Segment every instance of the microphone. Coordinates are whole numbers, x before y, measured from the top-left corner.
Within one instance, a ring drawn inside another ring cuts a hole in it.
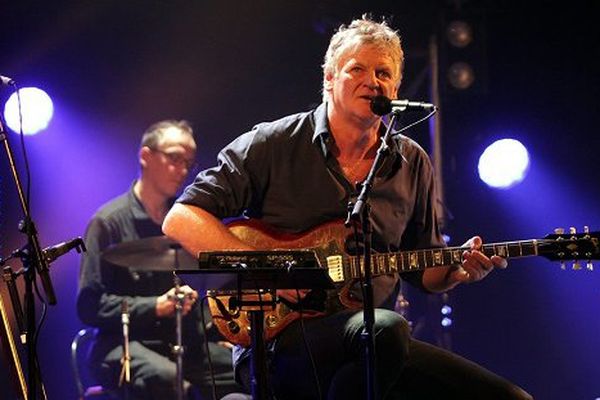
[[[53,246],[50,246],[42,250],[42,252],[49,264],[54,261],[61,256],[65,254],[74,248],[76,248],[77,252],[86,251],[84,242],[80,236],[67,242],[63,242]]]
[[[8,86],[15,85],[15,81],[11,78],[6,76],[0,75],[0,80],[2,84]]]
[[[395,99],[396,100],[391,100],[385,96],[381,95],[379,96],[375,96],[371,101],[371,109],[374,114],[381,116],[388,114],[394,110],[403,111],[434,111],[437,109],[435,105],[429,103]]]

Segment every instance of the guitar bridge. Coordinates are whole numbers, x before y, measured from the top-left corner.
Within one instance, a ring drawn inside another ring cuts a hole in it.
[[[326,257],[326,260],[329,277],[336,283],[344,281],[343,260],[342,255],[333,255]]]

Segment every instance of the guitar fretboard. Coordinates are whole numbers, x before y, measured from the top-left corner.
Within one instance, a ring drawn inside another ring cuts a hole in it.
[[[400,272],[405,272],[422,270],[427,268],[462,264],[464,252],[471,249],[468,247],[448,247],[450,248],[431,249],[379,254],[373,254],[371,258],[371,269],[373,274],[390,274]],[[496,255],[505,258],[512,258],[534,256],[538,255],[540,240],[526,240],[524,241],[518,241],[486,244],[479,250],[489,257]],[[360,277],[364,262],[363,258],[359,256],[351,256],[349,262],[349,272],[348,276],[353,279]]]

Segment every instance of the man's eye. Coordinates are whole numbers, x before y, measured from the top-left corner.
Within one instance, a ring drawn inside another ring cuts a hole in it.
[[[387,71],[379,71],[378,74],[379,77],[385,79],[390,79],[391,77],[391,73]]]

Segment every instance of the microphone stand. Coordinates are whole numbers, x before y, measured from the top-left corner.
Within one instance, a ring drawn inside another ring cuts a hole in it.
[[[31,217],[28,201],[24,194],[23,189],[17,170],[12,150],[1,117],[0,119],[0,139],[3,143],[19,198],[21,208],[24,216],[18,227],[19,231],[27,236],[27,243],[24,247],[13,252],[11,256],[3,261],[16,257],[20,258],[22,263],[25,282],[24,306],[25,310],[26,333],[25,338],[27,350],[28,368],[28,400],[35,400],[39,392],[44,400],[46,395],[39,368],[36,346],[36,324],[34,288],[36,280],[36,271],[42,283],[48,304],[55,305],[57,301],[49,272],[49,263],[58,257],[49,260],[44,250],[42,250],[35,225]]]
[[[3,143],[6,152],[24,216],[23,220],[19,224],[19,231],[27,235],[27,245],[19,253],[23,265],[25,284],[25,294],[24,298],[27,330],[26,337],[28,360],[28,376],[29,400],[35,400],[39,391],[43,386],[40,374],[37,367],[37,354],[35,345],[36,331],[35,306],[33,288],[36,277],[36,268],[44,288],[48,303],[52,305],[56,305],[56,297],[49,274],[49,269],[47,261],[43,255],[36,229],[29,212],[29,206],[23,192],[22,186],[17,171],[12,151],[8,141],[8,136],[0,120],[0,139]]]
[[[400,108],[394,108],[390,120],[371,168],[365,180],[360,184],[361,190],[355,204],[349,203],[348,208],[349,212],[345,222],[346,226],[361,223],[364,240],[363,246],[364,266],[364,273],[362,286],[363,300],[363,316],[364,326],[361,337],[365,345],[366,374],[367,382],[367,400],[376,400],[377,389],[376,385],[375,356],[376,352],[373,332],[374,322],[374,311],[371,261],[372,227],[370,217],[369,197],[377,171],[381,168],[386,157],[390,152],[388,143],[391,138],[392,129],[401,110]]]

